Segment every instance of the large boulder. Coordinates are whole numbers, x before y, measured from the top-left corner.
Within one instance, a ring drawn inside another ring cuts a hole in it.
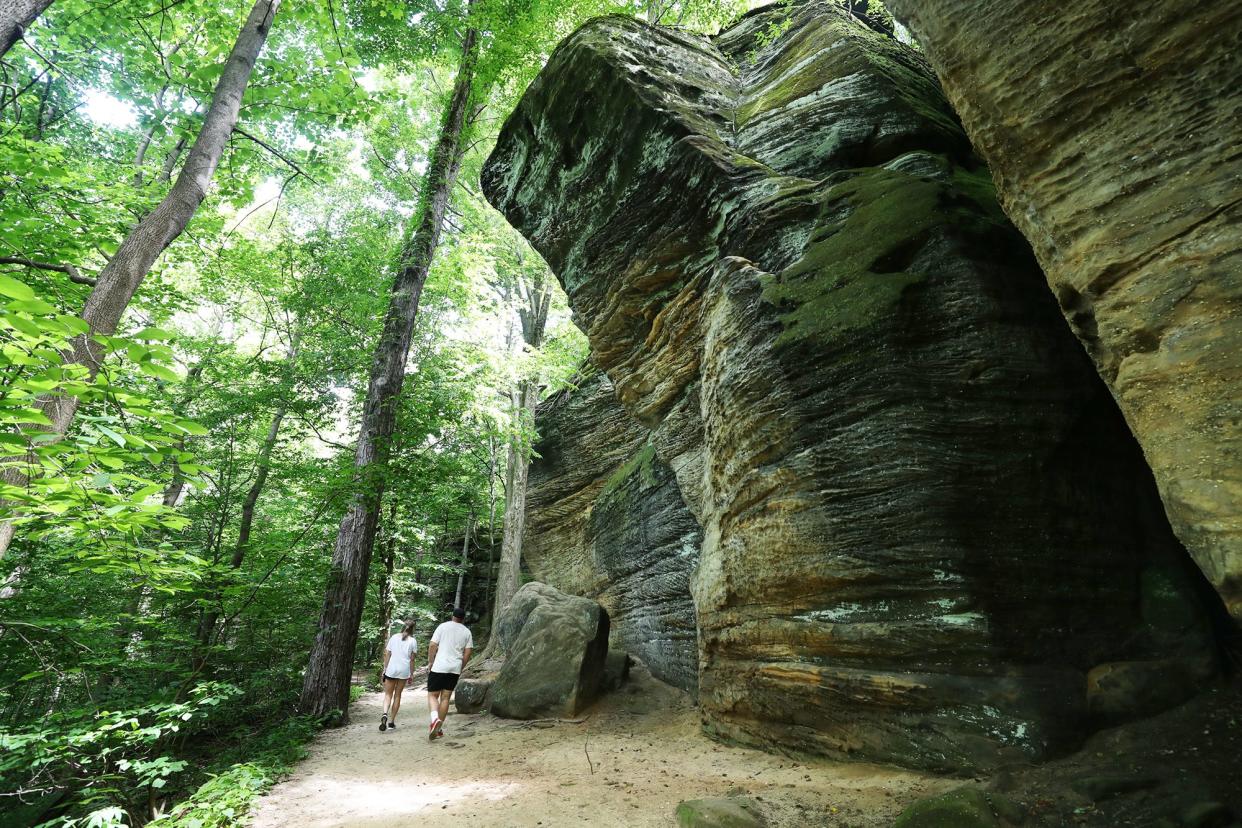
[[[595,700],[601,692],[605,679],[609,629],[609,615],[597,602],[568,594],[542,583],[532,582],[521,587],[497,622],[498,643],[506,659],[490,690],[490,710],[495,715],[507,718],[525,719],[575,715]]]
[[[990,165],[1005,210],[1030,241],[1066,318],[1109,385],[1150,463],[1173,526],[1236,620],[1242,621],[1242,157],[1238,149],[1242,120],[1242,3],[1159,0],[1135,4],[1088,0],[1067,4],[1045,0],[886,0],[886,5],[909,25],[925,50],[972,139]]]
[[[643,429],[614,429],[615,445],[568,417],[560,423],[562,457],[607,457],[576,474],[574,514],[543,522],[574,544],[562,554],[583,582],[620,571],[637,583],[656,567],[598,566],[599,543],[653,561],[679,555],[694,532],[645,534],[634,527],[672,527],[673,509],[653,520],[675,484],[701,538],[690,586],[697,625],[698,683],[705,727],[718,738],[781,749],[961,770],[1048,756],[1075,744],[1087,719],[1086,673],[1101,663],[1201,659],[1212,645],[1203,625],[1184,625],[1143,599],[1143,585],[1157,575],[1185,614],[1202,617],[1187,560],[1164,518],[1151,476],[1111,397],[1067,327],[1024,240],[1000,212],[990,180],[921,56],[860,24],[831,3],[810,3],[759,10],[712,40],[615,16],[592,21],[560,45],[506,124],[483,174],[485,192],[556,270],[618,404]],[[580,413],[616,414],[602,398]]]

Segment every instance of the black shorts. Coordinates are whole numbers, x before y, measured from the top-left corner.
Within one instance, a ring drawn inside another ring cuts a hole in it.
[[[455,689],[459,679],[459,674],[453,673],[448,673],[430,672],[428,676],[427,691],[430,692],[451,691]]]
[[[385,681],[396,681],[403,682],[408,680],[408,678],[399,678],[391,677],[385,673],[381,675]]]

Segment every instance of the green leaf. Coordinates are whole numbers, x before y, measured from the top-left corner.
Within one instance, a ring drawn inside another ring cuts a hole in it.
[[[146,327],[139,331],[133,335],[133,339],[154,340],[173,340],[176,338],[175,334],[163,329],[156,327]]]
[[[55,314],[56,308],[52,305],[41,299],[36,297],[29,299],[16,301],[8,303],[7,308],[14,311],[21,311],[33,314],[46,315]]]
[[[33,339],[39,339],[45,334],[34,321],[22,315],[10,315],[5,317],[6,322],[19,332]]]
[[[56,320],[75,334],[80,335],[88,333],[90,329],[89,324],[80,318],[75,316],[63,315],[57,315]]]
[[[171,382],[180,382],[182,378],[172,370],[165,366],[157,363],[149,362],[139,363],[139,368],[143,373],[153,377]]]
[[[174,424],[182,430],[191,435],[198,436],[208,436],[210,432],[207,428],[195,422],[188,420],[179,420]]]
[[[120,447],[125,447],[126,443],[124,437],[119,433],[103,425],[97,425],[98,430],[110,438]]]
[[[0,294],[19,300],[26,301],[36,300],[37,296],[33,290],[23,282],[6,275],[0,273]]]
[[[159,484],[151,484],[141,488],[130,495],[128,499],[132,502],[139,503],[144,501],[151,495],[163,489]]]

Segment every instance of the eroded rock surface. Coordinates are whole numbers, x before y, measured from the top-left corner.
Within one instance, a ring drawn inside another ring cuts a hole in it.
[[[1004,209],[1031,242],[1065,315],[1111,388],[1150,463],[1174,527],[1235,618],[1242,622],[1242,151],[1242,3],[1222,2],[1121,4],[1100,0],[1063,5],[1041,0],[893,0],[886,4],[916,32],[974,142],[993,170]]]
[[[484,173],[485,192],[555,269],[632,426],[620,427],[605,398],[580,405],[606,413],[605,435],[592,435],[589,419],[559,421],[560,447],[545,454],[544,491],[531,506],[540,553],[593,595],[608,591],[610,577],[577,538],[620,536],[604,544],[643,556],[652,544],[628,524],[654,512],[644,501],[674,483],[703,534],[691,588],[697,621],[700,698],[707,729],[722,738],[781,748],[956,770],[1048,755],[1079,740],[1088,717],[1086,674],[1103,664],[1165,659],[1190,687],[1213,670],[1210,642],[1186,559],[1163,517],[1152,479],[1111,398],[1066,326],[1024,241],[999,211],[989,178],[920,57],[824,4],[798,6],[787,32],[763,45],[782,11],[755,12],[712,41],[615,17],[591,22],[560,46],[506,125]],[[600,502],[618,462],[639,479],[615,513]],[[590,468],[562,468],[556,458],[593,455],[592,443],[609,447]]]
[[[614,645],[639,657],[657,678],[686,690],[697,690],[696,618],[689,590],[690,575],[697,561],[702,538],[699,525],[686,506],[672,469],[655,454],[647,429],[625,413],[606,374],[595,371],[576,390],[547,400],[537,413],[541,438],[529,476],[527,525],[523,554],[535,578],[563,590],[596,599],[609,611]]]

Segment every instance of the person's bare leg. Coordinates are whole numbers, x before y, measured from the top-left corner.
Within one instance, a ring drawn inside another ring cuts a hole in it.
[[[440,696],[438,710],[439,717],[442,722],[446,722],[452,691],[441,691]]]
[[[390,723],[395,723],[401,704],[402,694],[404,686],[404,681],[393,682],[394,686],[391,710],[389,714]]]
[[[441,691],[428,691],[427,695],[428,699],[428,706],[430,711],[429,720],[429,739],[435,740],[436,735],[436,726],[439,716],[440,699],[443,694]]]
[[[384,699],[383,713],[381,719],[380,730],[384,731],[388,729],[389,711],[392,704],[393,682],[385,678],[383,679]]]
[[[427,691],[428,706],[429,712],[438,713],[439,705],[439,699],[440,693],[437,691]]]

